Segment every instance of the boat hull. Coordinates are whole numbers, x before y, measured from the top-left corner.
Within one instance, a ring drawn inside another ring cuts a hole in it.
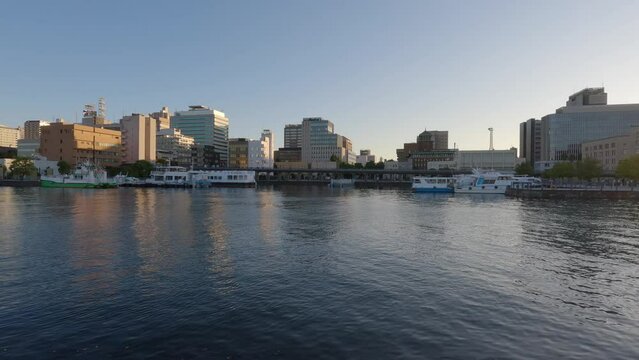
[[[457,194],[505,194],[507,187],[500,188],[496,189],[492,188],[493,189],[485,188],[484,189],[477,187],[466,187],[464,188],[455,188],[454,192]]]
[[[413,188],[413,191],[417,193],[453,193],[453,189],[451,188],[429,188],[424,187],[420,188]]]
[[[91,188],[96,189],[111,188],[115,188],[116,186],[115,184],[105,183],[101,183],[95,184],[91,183],[71,182],[60,182],[49,180],[40,180],[41,187],[48,188]]]

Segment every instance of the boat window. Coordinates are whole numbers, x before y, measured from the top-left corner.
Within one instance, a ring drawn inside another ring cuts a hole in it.
[[[173,176],[166,176],[166,180],[173,180]]]
[[[415,178],[414,181],[414,183],[421,183],[420,179]]]
[[[227,180],[232,180],[233,176],[232,178],[232,175],[228,175],[227,178]]]
[[[493,187],[496,189],[498,189],[498,186]]]

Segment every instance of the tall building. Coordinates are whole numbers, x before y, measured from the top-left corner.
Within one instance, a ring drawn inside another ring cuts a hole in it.
[[[193,137],[182,134],[180,130],[172,128],[170,129],[163,129],[157,132],[156,139],[156,143],[157,159],[162,159],[168,161],[170,165],[183,166],[187,167],[191,165],[192,147],[195,143]]]
[[[264,135],[264,132],[259,140],[248,140],[248,168],[273,168],[273,159],[270,154],[271,145],[270,142],[270,137]]]
[[[48,122],[41,120],[27,120],[24,124],[24,132],[23,139],[32,140],[40,140],[40,128],[43,126],[48,126],[49,124]]]
[[[352,143],[349,139],[334,132],[334,124],[330,121],[318,117],[316,118],[304,118],[302,124],[302,161],[305,163],[315,163],[331,161],[331,158],[335,157],[341,161],[351,163],[355,163],[355,155],[352,150]]]
[[[582,143],[603,138],[624,135],[639,125],[639,104],[607,104],[607,95],[602,87],[600,88],[586,88],[570,96],[565,106],[557,109],[555,113],[544,116],[541,120],[541,161],[572,160],[578,160],[582,158]]]
[[[41,127],[40,154],[52,161],[58,161],[63,160],[73,165],[86,161],[94,161],[101,166],[119,166],[122,160],[121,149],[121,132],[96,127],[77,124],[65,124],[61,122],[57,122],[49,125]]]
[[[541,120],[534,119],[530,119],[520,124],[520,152],[519,157],[523,159],[528,163],[533,164],[541,159],[541,140],[542,136],[541,125]]]
[[[170,128],[170,120],[171,116],[170,115],[169,108],[167,107],[162,107],[161,111],[152,113],[151,112],[150,116],[158,121],[156,123],[157,127],[157,131]]]
[[[185,135],[193,137],[196,144],[201,145],[209,145],[214,146],[215,151],[220,154],[221,163],[227,164],[228,160],[228,144],[229,120],[223,112],[199,105],[189,106],[189,111],[177,111],[171,118],[171,127],[178,129]]]
[[[13,128],[1,125],[0,126],[0,147],[4,147],[17,148],[17,142],[20,137],[20,128]]]
[[[268,129],[263,129],[260,139],[263,141],[268,141],[268,145],[265,151],[265,157],[266,161],[265,168],[272,168],[274,163],[274,156],[275,146],[274,141],[275,141],[273,132]]]
[[[133,163],[139,160],[156,161],[156,150],[157,120],[148,115],[136,114],[123,117],[120,121],[120,126],[122,137],[123,163]]]
[[[396,150],[398,161],[407,161],[413,153],[437,150],[448,150],[448,131],[425,130],[418,135],[415,143],[405,143],[403,148]]]
[[[229,140],[229,144],[228,165],[229,168],[249,168],[249,139],[245,138],[234,138]]]
[[[302,124],[289,124],[285,125],[284,132],[284,148],[301,148],[302,144]]]

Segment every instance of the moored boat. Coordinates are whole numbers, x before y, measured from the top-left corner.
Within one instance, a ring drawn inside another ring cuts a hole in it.
[[[92,163],[87,161],[77,166],[72,174],[68,175],[48,176],[42,176],[40,180],[41,187],[50,188],[114,188],[118,186],[112,179],[108,179],[106,171],[96,166]]]
[[[479,170],[474,170],[472,175],[463,176],[457,179],[454,190],[455,193],[464,194],[505,194],[506,190],[511,187],[516,178],[512,175],[504,174],[492,171],[487,172],[483,172]]]
[[[413,178],[412,187],[413,191],[417,192],[432,193],[452,193],[455,183],[455,179],[451,177],[434,177],[416,176]]]

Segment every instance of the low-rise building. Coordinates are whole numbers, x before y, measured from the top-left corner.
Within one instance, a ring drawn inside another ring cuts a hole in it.
[[[487,170],[491,169],[497,171],[508,172],[512,172],[517,164],[526,160],[517,157],[517,148],[512,148],[508,150],[452,150],[452,157],[448,156],[439,159],[433,158],[426,162],[426,170],[442,170],[449,169],[461,171],[467,171],[475,169],[483,169]]]
[[[613,173],[616,169],[620,161],[632,155],[639,154],[639,129],[634,129],[625,135],[605,138],[582,143],[582,147],[581,152],[584,159],[587,158],[598,160],[605,173]]]
[[[0,125],[0,147],[17,148],[17,141],[20,137],[21,132],[20,128],[14,128],[2,125]]]
[[[41,128],[40,153],[49,160],[54,161],[58,161],[62,160],[72,165],[76,165],[85,161],[94,161],[101,166],[119,166],[122,160],[121,151],[121,132],[112,130],[78,124],[65,124],[61,122],[57,122]]]
[[[196,144],[192,146],[191,151],[192,163],[194,167],[199,168],[204,168],[221,167],[221,160],[220,154],[215,151],[215,147],[211,145],[200,145]]]
[[[241,169],[249,167],[249,139],[245,138],[234,138],[229,139],[228,168],[234,168]]]
[[[17,156],[22,157],[30,157],[36,154],[39,154],[40,142],[40,138],[36,139],[19,139],[17,142]]]
[[[376,158],[375,155],[372,155],[370,150],[360,150],[360,154],[356,156],[356,163],[363,165],[365,165],[372,160],[374,163]]]

